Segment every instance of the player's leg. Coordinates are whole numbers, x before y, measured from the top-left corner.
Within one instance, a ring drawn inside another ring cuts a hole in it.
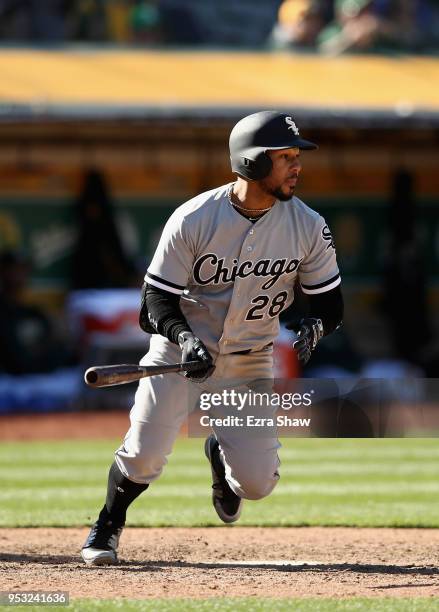
[[[277,438],[276,427],[267,424],[260,428],[246,426],[246,415],[253,412],[246,409],[238,410],[230,405],[214,409],[213,416],[223,418],[229,414],[240,417],[245,423],[231,428],[214,427],[214,434],[207,439],[205,449],[212,468],[213,484],[213,504],[220,518],[225,522],[233,522],[239,518],[243,499],[259,499],[270,494],[279,479],[279,463],[278,451],[280,444]],[[234,355],[220,356],[217,361],[217,375],[222,381],[223,388],[243,393],[249,390],[249,384],[253,391],[272,393],[272,350],[242,356]],[[268,405],[261,416],[267,418],[273,415],[273,409]],[[233,376],[235,384],[230,380]]]
[[[121,533],[125,524],[127,507],[150,485],[135,483],[124,476],[120,471],[117,465],[114,461],[110,468],[108,477],[106,501],[82,548],[81,554],[84,561],[90,565],[105,565],[117,563],[117,550]]]
[[[177,374],[167,374],[144,379],[140,381],[136,395],[134,405],[130,413],[130,426],[123,443],[115,453],[115,463],[122,474],[133,482],[143,485],[149,484],[158,478],[167,462],[167,457],[172,451],[174,442],[188,413],[190,404],[196,402],[199,394],[197,387],[182,376]],[[171,358],[166,359],[170,363]]]
[[[280,463],[278,452],[281,445],[277,437],[255,437],[225,434],[221,429],[215,432],[219,447],[220,458],[225,468],[225,477],[230,488],[237,496],[243,499],[256,500],[264,498],[272,492],[279,479],[279,469]]]
[[[189,394],[195,392],[197,388],[181,376],[174,374],[169,374],[144,379],[140,381],[135,398],[135,402],[130,414],[131,425],[122,445],[115,453],[115,460],[109,472],[106,501],[83,547],[82,555],[86,563],[95,565],[117,563],[116,551],[120,534],[125,523],[127,510],[131,503],[160,475],[187,413],[189,405]],[[157,365],[178,360],[180,356],[179,347],[168,346],[155,342],[155,347],[142,359],[141,364]]]
[[[214,426],[214,433],[207,438],[205,445],[205,453],[211,465],[212,475],[212,502],[217,513],[223,522],[232,523],[239,519],[241,512],[243,499],[258,500],[270,494],[279,480],[279,467],[280,463],[278,455],[280,444],[276,436],[272,436],[267,432],[267,437],[253,438],[252,433],[247,427],[238,432],[225,432],[223,428]]]
[[[218,515],[224,523],[232,523],[238,520],[241,514],[242,506],[242,498],[237,495],[230,487],[227,481],[226,477],[224,460],[221,456],[219,444],[214,434],[212,434],[205,440],[205,454],[211,466],[212,480],[212,503]]]

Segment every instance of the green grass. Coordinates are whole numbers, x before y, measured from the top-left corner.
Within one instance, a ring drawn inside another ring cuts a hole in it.
[[[240,525],[290,526],[323,525],[439,527],[439,443],[437,439],[407,439],[284,439],[281,451],[281,480],[271,496],[258,502],[246,502]],[[60,442],[23,442],[3,443],[0,448],[0,526],[77,526],[91,524],[105,498],[107,472],[117,441],[64,441]],[[203,439],[180,439],[161,479],[135,502],[129,512],[129,525],[146,526],[200,526],[221,525],[210,504],[210,470],[203,454]]]
[[[380,599],[364,598],[334,599],[317,598],[293,599],[220,598],[199,600],[181,599],[129,600],[125,599],[111,600],[73,600],[68,607],[50,606],[50,610],[75,612],[114,611],[176,612],[192,611],[197,612],[341,612],[430,612],[439,610],[439,598],[384,598]],[[20,610],[41,609],[27,606],[13,607]]]

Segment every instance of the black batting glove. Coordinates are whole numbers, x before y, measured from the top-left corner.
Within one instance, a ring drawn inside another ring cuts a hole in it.
[[[297,324],[286,325],[287,329],[296,331],[297,335],[297,339],[293,343],[293,348],[297,353],[299,361],[304,365],[309,361],[312,352],[315,348],[318,342],[324,335],[323,325],[321,319],[313,318],[304,318]]]
[[[190,361],[200,361],[200,368],[196,370],[184,372],[184,376],[196,382],[204,382],[213,372],[215,368],[212,357],[203,342],[191,332],[183,331],[178,336],[179,345],[182,351],[182,355],[181,362],[184,363]]]

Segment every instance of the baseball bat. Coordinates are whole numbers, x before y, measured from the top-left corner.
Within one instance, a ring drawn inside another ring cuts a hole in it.
[[[84,379],[86,384],[91,387],[96,388],[106,387],[125,384],[158,374],[173,373],[198,370],[202,364],[198,361],[189,361],[189,362],[155,366],[143,366],[135,364],[126,364],[102,366],[94,366],[87,369],[84,375]]]

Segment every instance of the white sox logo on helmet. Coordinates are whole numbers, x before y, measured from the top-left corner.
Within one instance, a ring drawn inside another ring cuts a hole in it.
[[[285,117],[285,121],[288,125],[289,127],[286,129],[291,129],[296,136],[299,136],[299,131],[292,117],[288,116],[289,117]]]

